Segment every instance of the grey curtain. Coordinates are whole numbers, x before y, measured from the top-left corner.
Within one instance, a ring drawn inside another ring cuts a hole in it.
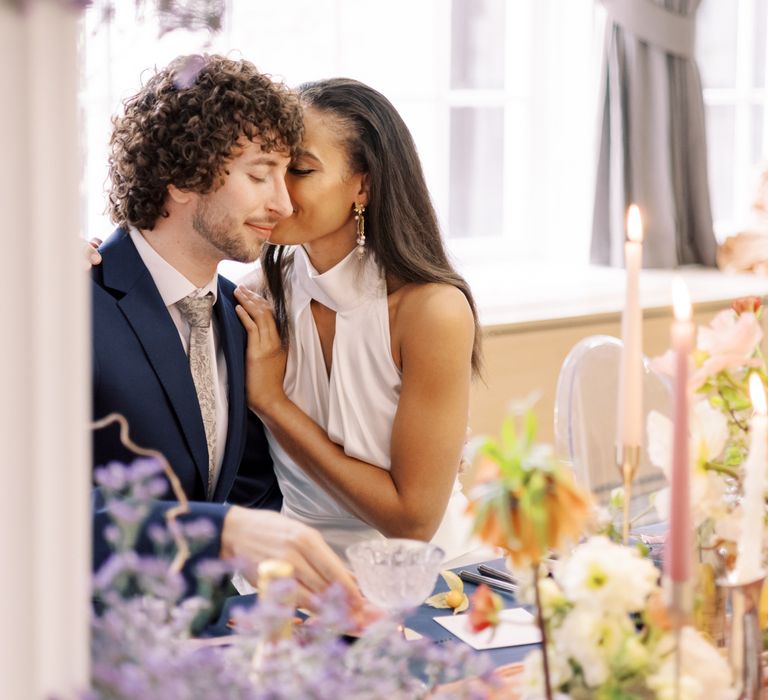
[[[626,209],[631,202],[639,205],[643,216],[645,239],[643,261],[644,267],[671,268],[684,264],[714,265],[716,253],[708,184],[704,110],[700,77],[694,58],[695,14],[701,0],[602,0],[607,12],[597,175],[591,247],[591,262],[622,267]]]

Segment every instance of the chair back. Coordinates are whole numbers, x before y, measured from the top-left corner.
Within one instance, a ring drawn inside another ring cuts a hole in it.
[[[622,341],[617,338],[605,335],[594,335],[583,339],[574,346],[564,361],[559,374],[555,400],[555,448],[560,457],[570,462],[578,481],[590,490],[599,503],[606,504],[613,489],[623,485],[617,464],[618,382],[621,361]],[[649,495],[666,485],[664,474],[647,459],[647,432],[644,424],[640,463],[633,486],[630,512],[634,518],[648,510],[635,524],[644,525],[658,520],[654,509],[649,507]],[[671,385],[667,378],[651,370],[644,357],[643,384],[643,420],[654,409],[669,417],[672,411]]]

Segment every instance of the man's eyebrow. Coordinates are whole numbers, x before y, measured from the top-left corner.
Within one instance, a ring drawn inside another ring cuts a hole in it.
[[[259,155],[261,156],[256,156],[247,161],[246,165],[250,166],[257,165],[278,166],[279,164],[277,160],[273,156],[269,155]]]

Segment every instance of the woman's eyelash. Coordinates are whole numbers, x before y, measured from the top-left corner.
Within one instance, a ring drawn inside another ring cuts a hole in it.
[[[300,176],[302,176],[307,175],[315,171],[311,169],[289,168],[289,172],[292,174]]]

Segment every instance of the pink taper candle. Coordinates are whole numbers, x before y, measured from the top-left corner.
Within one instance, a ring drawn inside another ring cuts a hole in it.
[[[687,288],[681,280],[675,279],[673,289],[674,312],[675,318],[671,330],[672,342],[675,358],[672,470],[670,506],[670,527],[665,548],[665,574],[674,583],[686,583],[690,576],[692,553],[692,528],[690,510],[689,420],[688,415],[688,379],[689,357],[693,345],[694,328],[691,318],[691,305]]]
[[[619,424],[618,439],[619,457],[618,462],[622,460],[622,447],[641,447],[642,441],[642,314],[639,293],[639,275],[642,264],[642,223],[638,207],[634,204],[629,207],[627,219],[627,240],[625,244],[626,292],[625,303],[622,316],[622,335],[623,343],[619,381],[618,408]]]

